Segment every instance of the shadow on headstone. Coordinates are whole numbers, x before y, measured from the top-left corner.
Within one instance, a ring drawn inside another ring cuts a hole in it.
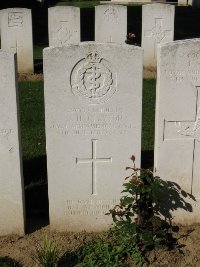
[[[192,206],[188,201],[188,199],[192,199],[195,203],[196,200],[195,197],[191,194],[184,191],[177,183],[170,181],[163,181],[164,186],[161,193],[162,193],[159,203],[158,202],[156,206],[154,206],[154,210],[158,212],[156,213],[164,217],[166,221],[172,221],[173,217],[173,212],[179,209],[184,210],[191,213],[193,210]]]

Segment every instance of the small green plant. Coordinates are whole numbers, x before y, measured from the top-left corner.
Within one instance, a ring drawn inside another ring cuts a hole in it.
[[[183,199],[188,196],[193,197],[184,191],[174,182],[164,181],[158,177],[153,175],[152,171],[148,169],[140,169],[135,167],[135,157],[132,155],[133,167],[127,167],[126,170],[131,170],[131,174],[125,178],[126,182],[123,184],[124,190],[122,191],[123,195],[120,200],[120,203],[107,213],[107,215],[112,215],[114,226],[106,234],[103,238],[93,238],[89,243],[85,243],[78,252],[78,257],[81,267],[112,267],[131,266],[133,262],[140,267],[144,262],[148,261],[147,252],[158,247],[166,247],[172,250],[177,244],[177,240],[174,236],[174,233],[179,231],[179,226],[172,226],[172,216],[171,211],[178,208],[184,209],[188,211],[192,211],[192,206]]]
[[[58,262],[60,257],[60,250],[58,244],[54,241],[49,240],[47,236],[46,236],[44,240],[44,246],[37,249],[37,254],[38,260],[41,266],[46,267],[56,267],[58,266]]]

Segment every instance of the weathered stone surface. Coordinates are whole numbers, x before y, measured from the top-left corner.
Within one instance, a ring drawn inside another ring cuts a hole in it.
[[[186,191],[193,194],[198,201],[193,207],[194,211],[192,215],[185,212],[178,212],[176,220],[182,223],[190,223],[199,222],[200,216],[199,200],[200,198],[200,170],[199,166],[200,158],[200,126],[199,128],[200,115],[200,39],[192,39],[190,40],[178,41],[165,44],[158,48],[158,69],[157,92],[156,115],[155,148],[155,173],[164,179],[175,181]]]
[[[48,18],[49,40],[49,46],[59,46],[72,43],[76,43],[80,42],[80,8],[76,7],[62,6],[56,6],[58,7],[53,7],[48,9]]]
[[[108,42],[121,43],[125,43],[127,31],[127,7],[120,5],[100,5],[95,7],[95,41],[98,42]]]
[[[144,50],[144,66],[149,67],[155,67],[157,62],[156,59],[157,48],[157,44],[173,41],[174,35],[174,19],[175,7],[172,5],[155,3],[153,4],[147,4],[142,6],[142,47]]]
[[[16,101],[17,99],[17,89],[15,65],[15,61],[16,59],[14,53],[7,53],[0,50],[0,105],[1,109],[0,130],[0,158],[1,156],[0,165],[0,230],[0,235],[4,235],[13,233],[20,234],[24,234],[24,219],[23,196],[23,185],[21,161],[21,157],[20,138],[18,124],[19,121]]]
[[[99,44],[90,42],[77,45],[69,45],[61,47],[50,48],[44,49],[44,72],[46,124],[46,138],[48,169],[48,179],[50,214],[50,223],[52,229],[75,231],[85,230],[90,231],[99,231],[107,229],[112,220],[110,216],[105,215],[119,200],[123,182],[126,175],[125,167],[130,165],[130,155],[135,154],[137,160],[136,164],[140,167],[141,140],[142,84],[142,49],[134,46],[113,44]]]
[[[178,0],[178,5],[187,5],[187,0]]]
[[[8,8],[10,9],[5,9],[1,11],[1,48],[6,51],[11,52],[17,52],[17,59],[18,71],[26,73],[33,72],[33,51],[32,28],[32,21],[31,10],[24,8]]]

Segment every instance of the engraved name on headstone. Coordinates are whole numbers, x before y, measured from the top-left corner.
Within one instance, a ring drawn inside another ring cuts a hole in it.
[[[111,44],[99,44],[90,42],[77,45],[69,45],[61,47],[49,48],[44,50],[45,107],[46,125],[49,199],[51,228],[61,230],[67,229],[74,231],[86,230],[91,231],[99,231],[107,229],[113,220],[105,214],[119,202],[120,194],[125,173],[125,168],[130,162],[129,158],[134,153],[137,159],[136,165],[140,167],[141,131],[142,72],[142,49],[134,46]]]

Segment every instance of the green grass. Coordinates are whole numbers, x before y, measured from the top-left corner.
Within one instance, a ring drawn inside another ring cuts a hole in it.
[[[100,4],[100,1],[78,1],[70,2],[66,1],[63,1],[59,2],[55,5],[60,6],[73,6],[83,8],[92,8]]]
[[[154,148],[154,142],[155,114],[155,98],[156,92],[155,87],[156,89],[156,83],[155,79],[145,79],[143,85],[143,105],[142,134],[142,150],[145,151],[152,151]]]
[[[73,6],[83,8],[90,8],[94,7],[98,5],[100,5],[100,1],[78,1],[80,0],[72,1],[66,1],[64,0],[59,2],[55,5],[58,6]],[[143,5],[140,3],[130,3],[128,4],[124,4],[122,5],[129,6],[134,6]],[[101,1],[105,1],[107,0],[103,0]],[[110,1],[107,2],[110,3]]]
[[[42,60],[43,56],[43,51],[44,47],[42,46],[35,45],[34,47],[33,54],[35,60]]]
[[[23,159],[26,160],[39,157],[45,154],[45,133],[44,110],[44,106],[43,85],[43,81],[31,82],[24,81],[19,83],[20,115],[22,143]]]

